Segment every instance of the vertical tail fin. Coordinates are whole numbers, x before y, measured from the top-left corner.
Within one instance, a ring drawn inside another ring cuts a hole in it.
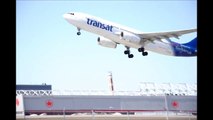
[[[195,48],[197,48],[197,37],[195,38],[189,42],[188,43],[184,43],[183,45],[188,46]]]

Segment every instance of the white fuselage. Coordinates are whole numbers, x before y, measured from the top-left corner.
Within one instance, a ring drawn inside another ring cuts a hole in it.
[[[141,47],[142,46],[144,46],[145,49],[148,50],[166,55],[174,55],[173,50],[169,42],[167,41],[163,42],[155,40],[156,41],[150,42],[146,42],[137,44],[135,43],[130,42],[126,40],[121,39],[117,33],[122,33],[120,32],[125,31],[136,35],[142,32],[128,27],[111,22],[94,16],[82,13],[79,13],[75,12],[74,15],[70,15],[69,13],[63,15],[64,18],[71,24],[75,26],[79,29],[82,29],[92,33],[97,34],[113,41],[117,43],[124,44],[122,45],[127,46],[130,48],[135,48],[137,49]],[[90,25],[87,23],[90,23],[92,19],[96,21],[101,23],[99,24],[104,24],[105,27],[102,28],[97,25],[97,26]],[[141,39],[143,39],[142,37]]]

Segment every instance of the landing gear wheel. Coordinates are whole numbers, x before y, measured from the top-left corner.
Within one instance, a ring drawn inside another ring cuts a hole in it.
[[[129,54],[128,56],[129,58],[133,58],[135,56],[133,54]]]
[[[81,32],[77,32],[77,35],[81,35]]]
[[[147,56],[148,54],[148,52],[143,52],[142,54],[143,56]]]
[[[129,50],[125,50],[124,53],[125,54],[130,54],[130,51]]]
[[[142,47],[143,48],[138,48],[138,52],[144,52],[144,48]]]

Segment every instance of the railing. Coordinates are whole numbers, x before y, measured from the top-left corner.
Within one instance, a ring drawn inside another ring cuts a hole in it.
[[[152,90],[146,91],[117,91],[111,92],[107,91],[93,90],[61,90],[16,90],[16,95],[26,95],[35,96],[39,96],[60,95],[119,95],[117,96],[121,95],[136,96],[164,96],[165,94],[167,95],[171,95],[186,96],[184,95],[196,96],[197,94],[196,92],[188,94],[187,93],[183,93],[179,92],[180,93],[169,91],[171,92],[166,91],[162,92],[152,92]]]

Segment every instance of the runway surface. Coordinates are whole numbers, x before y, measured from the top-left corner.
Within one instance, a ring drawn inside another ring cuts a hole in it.
[[[185,116],[187,115],[181,116],[177,115],[169,116],[168,117],[164,115],[156,115],[152,116],[142,115],[44,115],[42,116],[23,116],[25,117],[18,116],[17,115],[16,120],[197,120],[197,117],[195,116]]]

